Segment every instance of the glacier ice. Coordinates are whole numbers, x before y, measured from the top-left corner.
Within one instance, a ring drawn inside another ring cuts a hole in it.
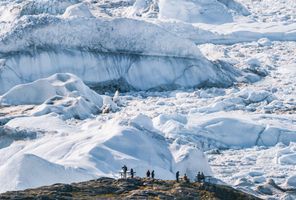
[[[57,96],[64,97],[81,97],[86,98],[91,101],[98,106],[102,106],[102,98],[96,93],[90,89],[77,77],[69,73],[65,74],[59,73],[44,79],[40,79],[33,82],[17,86],[12,88],[0,98],[1,104],[14,105],[25,105],[36,104],[36,105],[44,103],[45,101]]]
[[[0,97],[0,104],[3,105],[38,105],[30,111],[32,115],[37,116],[48,114],[53,112],[62,115],[65,119],[72,118],[84,119],[92,116],[90,115],[100,113],[103,103],[103,98],[88,87],[77,77],[69,73],[65,74],[59,73],[47,78],[37,80],[31,83],[18,85],[12,88]]]
[[[17,156],[5,165],[0,168],[1,187],[0,192],[2,192],[13,189],[16,190],[22,190],[22,189],[39,187],[44,185],[48,185],[60,182],[68,183],[91,179],[95,177],[87,174],[84,170],[61,166],[62,165],[55,164],[43,159],[40,157],[33,154],[26,154],[19,156]]]
[[[7,180],[10,176],[14,181],[9,181],[5,187],[1,187],[0,192],[38,186],[58,182],[69,183],[73,181],[89,179],[99,176],[106,176],[119,177],[118,170],[125,164],[135,170],[138,176],[144,176],[147,169],[154,169],[156,172],[156,177],[164,179],[174,179],[174,174],[176,170],[187,170],[189,176],[193,179],[195,175],[194,171],[203,171],[208,175],[212,173],[207,162],[207,158],[200,148],[192,146],[189,147],[178,143],[172,143],[158,133],[157,129],[146,129],[153,124],[147,116],[141,115],[137,116],[133,119],[129,120],[115,118],[106,122],[101,129],[95,121],[90,121],[80,124],[77,130],[74,126],[54,115],[42,115],[44,116],[16,118],[7,123],[6,127],[12,129],[28,129],[48,132],[43,136],[31,141],[29,146],[25,146],[20,142],[16,144],[5,147],[5,150],[0,148],[0,168],[2,180]],[[36,174],[44,173],[44,179],[37,178],[30,173],[24,174],[31,167],[36,167]],[[194,163],[196,159],[200,162],[198,164]],[[13,165],[16,161],[18,165]],[[138,126],[139,122],[142,126]]]
[[[84,82],[93,87],[112,81],[116,81],[121,79],[125,80],[131,88],[138,90],[145,90],[165,86],[168,88],[203,86],[211,86],[226,87],[232,85],[242,73],[228,64],[222,62],[212,63],[203,58],[183,58],[164,56],[127,55],[119,53],[94,53],[86,51],[72,50],[64,51],[47,51],[38,53],[34,53],[33,57],[27,54],[18,54],[6,57],[5,62],[2,66],[0,84],[0,94],[6,92],[12,87],[19,84],[31,82],[38,79],[47,77],[58,72],[61,73],[72,73],[81,78]]]
[[[9,26],[5,26],[0,33],[0,57],[1,61],[0,82],[0,95],[16,85],[31,82],[41,78],[45,78],[56,73],[73,73],[89,85],[95,86],[112,81],[124,80],[132,88],[139,90],[145,90],[159,87],[172,88],[203,86],[213,86],[226,87],[233,84],[242,73],[237,69],[224,62],[210,62],[200,52],[197,46],[191,41],[176,36],[159,25],[140,20],[124,18],[95,18],[85,4],[81,3],[66,7],[64,15],[53,15],[49,14],[39,15],[25,15],[16,19]]]
[[[198,170],[216,177],[231,185],[264,198],[260,191],[269,187],[271,178],[284,187],[295,187],[293,173],[295,161],[295,60],[295,4],[293,0],[280,1],[276,0],[257,1],[255,5],[251,0],[119,0],[105,1],[71,0],[60,1],[56,0],[1,0],[0,5],[0,134],[0,186],[3,180],[13,180],[10,185],[5,185],[5,190],[32,187],[59,182],[79,181],[103,176],[118,177],[118,171],[123,164],[134,168],[139,176],[144,176],[147,169],[155,169],[157,178],[173,179],[177,169],[193,178]],[[27,171],[32,168],[31,163],[38,167],[37,173],[47,173],[48,177],[38,180]],[[273,198],[290,197],[282,192],[271,189]]]
[[[175,19],[187,22],[194,23],[200,22],[217,24],[231,22],[233,21],[233,18],[227,7],[216,0],[206,0],[208,1],[200,0],[159,0],[159,18]]]

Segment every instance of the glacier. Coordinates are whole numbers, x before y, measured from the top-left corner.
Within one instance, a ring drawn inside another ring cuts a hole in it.
[[[296,98],[295,93],[296,5],[294,0],[264,0],[260,1],[246,0],[114,0],[110,1],[70,0],[1,0],[0,5],[0,192],[19,190],[57,183],[68,183],[93,179],[104,176],[119,178],[119,171],[123,165],[133,168],[138,176],[145,176],[146,170],[155,170],[157,179],[174,179],[175,172],[186,173],[192,181],[199,170],[213,177],[220,183],[229,185],[264,199],[296,199],[295,195],[285,191],[295,189]]]
[[[79,180],[91,179],[92,177],[105,176],[119,177],[118,169],[124,164],[135,169],[138,175],[146,173],[146,168],[153,168],[157,173],[157,177],[165,179],[167,178],[174,179],[174,170],[187,170],[189,177],[195,177],[195,170],[203,170],[208,175],[212,174],[211,170],[207,163],[206,157],[200,149],[177,143],[168,143],[165,138],[160,135],[157,130],[146,129],[142,124],[149,124],[149,118],[144,116],[138,116],[128,121],[116,119],[107,122],[104,126],[100,128],[91,121],[81,124],[79,129],[73,125],[68,124],[57,116],[52,114],[42,116],[17,118],[10,121],[5,126],[16,130],[29,129],[32,131],[46,132],[47,134],[32,141],[30,146],[19,143],[0,150],[4,151],[8,154],[2,156],[0,162],[2,166],[1,173],[4,177],[0,180],[7,180],[11,175],[10,171],[16,168],[21,171],[16,174],[15,181],[1,187],[1,191],[21,189],[59,182],[67,183]],[[24,173],[33,162],[37,167],[38,174],[44,171],[45,180],[36,179],[36,177]],[[19,162],[18,166],[12,168],[12,164],[5,162],[9,157],[10,163]],[[201,163],[192,165],[197,157]],[[50,176],[50,174],[55,174],[57,170],[61,176]],[[141,120],[141,126],[138,125]],[[54,142],[48,142],[49,139]]]
[[[244,74],[229,64],[217,61],[216,63],[207,60],[200,52],[193,42],[185,39],[181,40],[158,25],[139,20],[122,18],[118,19],[98,18],[93,17],[85,4],[78,4],[68,7],[63,15],[25,15],[15,20],[10,27],[4,30],[0,36],[1,81],[0,94],[4,93],[10,88],[18,84],[30,82],[41,78],[45,78],[56,73],[70,72],[78,76],[89,85],[95,86],[103,83],[122,79],[132,88],[139,90],[145,90],[160,87],[174,88],[187,87],[215,86],[226,87],[231,85],[239,79],[236,79]],[[136,27],[127,30],[126,27]]]
[[[222,62],[211,63],[204,58],[185,58],[157,56],[150,56],[116,53],[95,53],[87,51],[76,50],[44,51],[38,52],[38,50],[33,55],[27,54],[8,56],[2,61],[1,81],[0,93],[7,92],[8,89],[16,85],[33,81],[41,78],[45,78],[56,73],[72,73],[79,77],[91,87],[98,87],[112,81],[115,82],[121,79],[128,84],[121,89],[126,90],[132,88],[135,90],[146,90],[156,88],[165,87],[173,89],[179,87],[210,86],[227,87],[233,84],[243,73],[226,63]]]

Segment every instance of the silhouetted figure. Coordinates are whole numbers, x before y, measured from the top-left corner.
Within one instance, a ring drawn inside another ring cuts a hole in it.
[[[188,177],[187,176],[185,172],[183,179],[187,184],[189,181]]]
[[[201,180],[201,174],[202,173],[198,172],[197,177],[197,182],[199,182],[200,184]]]
[[[134,171],[132,167],[130,170],[131,178],[134,178]]]
[[[127,173],[127,169],[128,170],[126,165],[125,164],[122,168],[123,172],[123,178],[126,178],[127,176],[126,177]]]
[[[205,176],[202,171],[201,176],[201,181],[204,182],[205,182]]]
[[[149,178],[150,178],[150,173],[149,169],[146,173],[146,177]]]
[[[153,180],[155,176],[155,174],[154,169],[153,171],[152,169],[151,176]]]
[[[176,181],[179,182],[179,175],[180,175],[178,170],[176,173]]]

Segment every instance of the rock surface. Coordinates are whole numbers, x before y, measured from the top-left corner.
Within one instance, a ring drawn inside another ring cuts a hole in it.
[[[56,199],[149,199],[206,199],[215,199],[227,200],[231,199],[250,200],[257,200],[258,198],[234,189],[230,187],[221,185],[196,183],[190,183],[170,181],[146,179],[142,179],[138,178],[134,179],[121,179],[117,180],[109,178],[99,178],[101,179],[78,183],[74,183],[70,185],[66,184],[56,184],[51,186],[47,186],[34,189],[30,189],[22,191],[8,192],[0,195],[0,199]]]

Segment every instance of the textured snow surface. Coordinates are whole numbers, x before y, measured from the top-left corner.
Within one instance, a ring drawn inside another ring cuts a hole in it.
[[[200,148],[192,147],[175,142],[171,144],[154,129],[146,125],[152,123],[150,119],[142,115],[136,117],[130,120],[126,120],[115,118],[107,122],[101,123],[97,121],[102,119],[80,122],[71,121],[65,122],[54,115],[48,115],[39,117],[26,117],[13,119],[5,125],[6,129],[19,131],[24,129],[46,134],[43,137],[39,136],[27,144],[27,141],[20,141],[15,145],[11,145],[5,149],[1,149],[1,173],[4,177],[3,181],[8,180],[10,176],[14,181],[3,187],[1,187],[1,191],[20,189],[31,187],[36,187],[57,182],[69,183],[75,181],[89,179],[99,176],[112,176],[118,177],[122,165],[125,164],[129,167],[133,167],[139,176],[143,176],[148,168],[156,171],[156,176],[160,178],[166,178],[173,179],[175,170],[181,170],[188,173],[191,178],[194,178],[196,170],[202,170],[208,175],[212,174],[206,158]],[[44,172],[45,179],[40,179],[25,173],[32,163],[36,168],[38,173]],[[196,159],[200,160],[199,164],[193,164]],[[16,167],[12,165],[15,162],[19,163]],[[57,127],[55,132],[52,127]],[[9,133],[3,137],[9,137]],[[51,176],[54,172],[57,175]],[[43,123],[38,123],[38,121],[43,121]],[[15,170],[15,173],[9,173]]]
[[[41,186],[59,182],[67,183],[92,179],[102,176],[118,177],[123,164],[135,170],[138,176],[145,176],[146,170],[155,170],[156,178],[173,179],[177,170],[193,179],[198,170],[219,179],[225,183],[265,199],[296,199],[295,194],[284,189],[295,190],[296,138],[296,22],[296,5],[294,0],[126,0],[99,1],[77,0],[58,1],[54,0],[1,0],[0,5],[0,192]]]
[[[44,79],[40,79],[31,83],[19,85],[14,87],[2,96],[0,96],[0,103],[3,105],[40,105],[31,111],[31,115],[43,115],[48,113],[53,112],[61,114],[66,118],[79,118],[84,119],[89,117],[93,114],[99,113],[103,105],[103,98],[92,90],[87,87],[79,78],[71,74],[62,74],[60,73]]]

